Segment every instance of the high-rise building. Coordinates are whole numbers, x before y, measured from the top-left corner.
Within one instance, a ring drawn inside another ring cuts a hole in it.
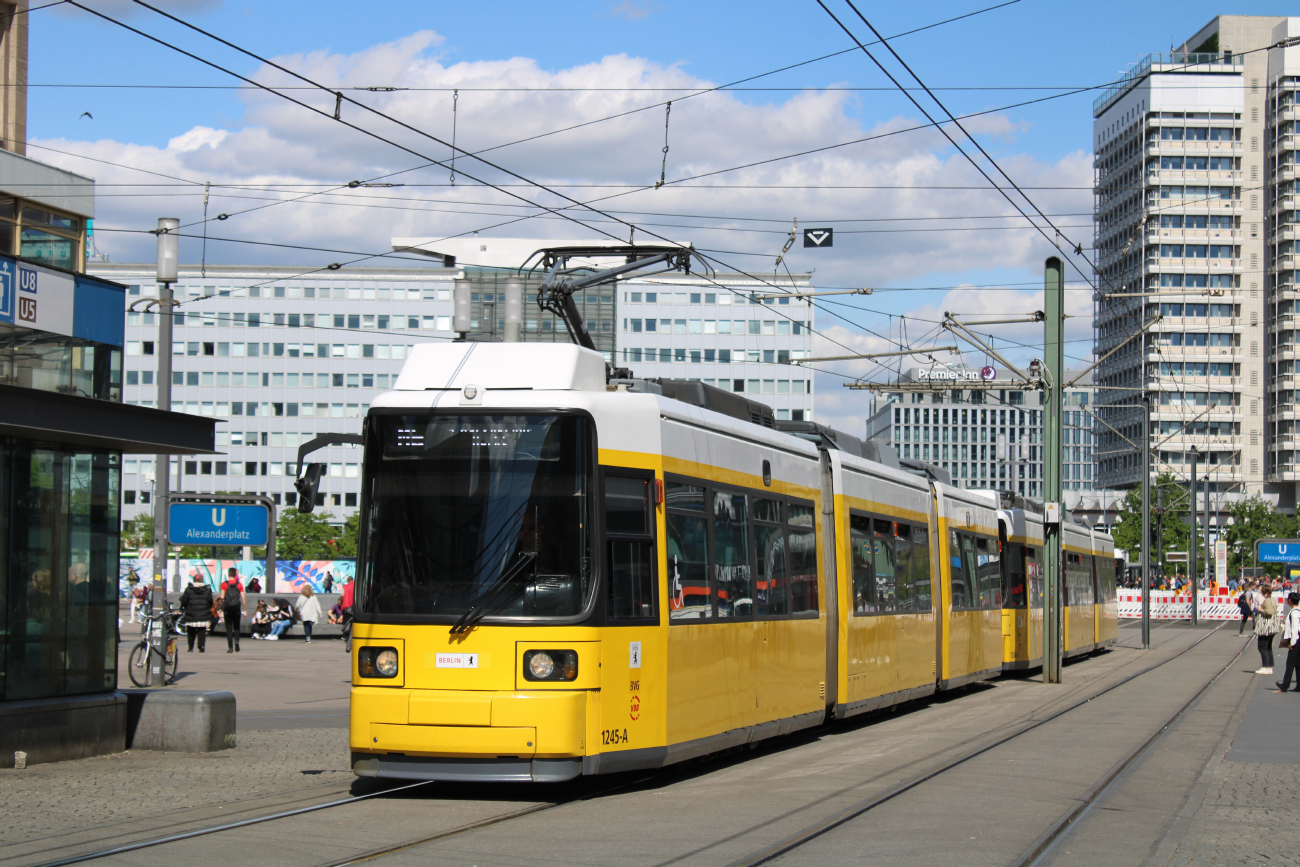
[[[1296,93],[1300,88],[1300,48],[1269,47],[1300,35],[1300,18],[1220,15],[1171,53],[1146,56],[1094,102],[1095,229],[1099,288],[1095,310],[1096,354],[1113,353],[1096,369],[1098,487],[1133,487],[1141,482],[1142,397],[1151,402],[1151,448],[1154,470],[1186,477],[1194,450],[1211,492],[1227,498],[1270,492],[1281,493],[1283,505],[1293,505],[1300,467],[1296,460],[1296,333],[1295,209]]]
[[[175,293],[172,406],[176,411],[218,420],[215,454],[173,459],[173,491],[262,493],[284,508],[296,504],[297,446],[323,433],[356,433],[372,397],[393,385],[412,344],[453,339],[453,286],[458,277],[471,280],[471,340],[500,340],[504,329],[505,281],[522,278],[525,286],[521,338],[528,341],[570,341],[564,324],[535,304],[539,273],[518,270],[529,254],[540,247],[571,245],[574,241],[470,238],[436,242],[394,238],[394,249],[427,254],[428,267],[322,269],[285,266],[181,266]],[[812,418],[811,373],[784,362],[808,355],[812,309],[802,302],[751,302],[755,282],[720,274],[706,288],[696,279],[663,273],[648,283],[630,281],[586,290],[574,296],[599,352],[638,376],[701,380],[755,397],[773,407],[778,418]],[[126,313],[122,387],[124,403],[151,408],[157,394],[158,314],[137,309]],[[355,446],[333,446],[312,455],[329,466],[317,498],[322,510],[341,522],[359,508],[361,455]],[[122,461],[122,520],[151,513],[156,468],[151,457],[129,456]],[[95,263],[92,273],[126,285],[126,305],[156,294],[154,265]],[[632,333],[631,320],[655,322],[656,331]],[[624,364],[623,339],[640,357]]]
[[[1036,390],[962,388],[962,382],[980,381],[979,370],[941,367],[942,377],[935,377],[933,368],[914,368],[903,372],[897,383],[908,390],[884,393],[875,399],[866,426],[866,439],[891,446],[900,459],[931,463],[950,473],[953,484],[963,488],[1011,491],[1030,498],[1043,497],[1043,394]],[[1063,491],[1087,491],[1094,488],[1093,421],[1087,409],[1093,401],[1091,382],[1086,376],[1063,394]],[[1073,381],[1078,372],[1066,372],[1066,382]]]

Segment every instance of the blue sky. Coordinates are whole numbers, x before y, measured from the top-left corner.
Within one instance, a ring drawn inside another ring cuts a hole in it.
[[[670,180],[913,126],[922,116],[859,51],[762,78],[748,84],[792,90],[731,92],[681,100],[684,91],[592,91],[594,87],[701,87],[730,82],[850,47],[850,41],[817,2],[682,3],[671,0],[540,3],[315,2],[168,0],[162,7],[238,45],[338,86],[459,87],[457,141],[476,150],[673,99],[666,176]],[[927,292],[882,292],[846,312],[861,328],[827,316],[817,320],[833,344],[875,351],[902,337],[898,315],[912,316],[911,339],[943,311],[1033,310],[1047,244],[1029,232],[986,228],[1013,225],[1010,209],[933,130],[892,135],[810,157],[714,176],[693,186],[637,192],[606,203],[646,229],[729,252],[728,264],[768,273],[791,220],[838,229],[834,251],[792,251],[788,265],[826,286],[945,287]],[[328,184],[412,169],[421,160],[276,100],[229,89],[165,90],[44,86],[124,84],[230,85],[230,77],[65,4],[31,13],[29,155],[92,175],[100,182],[97,246],[115,261],[149,261],[149,239],[132,234],[166,212],[189,222],[203,217],[201,187],[142,187],[167,181],[132,166],[192,181],[256,187],[212,202],[213,213],[241,210]],[[1281,4],[1243,3],[1230,11],[1210,2],[1019,2],[897,39],[893,46],[953,113],[992,111],[968,124],[981,143],[1020,184],[1055,188],[1030,194],[1078,242],[1091,240],[1090,92],[1007,109],[1066,89],[1104,84],[1142,55],[1185,40],[1217,14],[1282,14]],[[490,214],[513,213],[509,198],[462,185],[365,191],[265,209],[210,226],[227,237],[363,251],[382,250],[391,235],[451,235],[501,222]],[[654,183],[661,169],[664,109],[659,107],[492,153],[501,165],[547,183]],[[85,0],[113,17],[247,76],[274,81],[259,64],[124,0]],[[891,36],[993,5],[975,1],[858,5],[882,35]],[[451,137],[451,94],[437,89],[363,96],[366,102],[440,136]],[[211,261],[319,265],[338,256],[217,242],[208,246]],[[446,149],[351,110],[348,116],[428,157],[445,158]],[[818,383],[830,416],[860,414],[859,398],[829,378]],[[553,236],[580,231],[569,225],[532,219],[494,233]],[[824,2],[865,41],[869,32],[842,0]],[[444,184],[447,171],[426,168],[399,176],[407,184]],[[577,88],[543,93],[475,90],[505,86]],[[1087,316],[1087,292],[1072,292],[1073,312]],[[1035,329],[1009,329],[1007,339],[1035,340]],[[877,46],[871,50],[901,77],[903,71]],[[332,108],[329,98],[298,92],[300,98]],[[118,166],[77,159],[55,151],[89,155]],[[185,244],[182,258],[197,258],[197,244]],[[878,189],[825,189],[844,184]]]

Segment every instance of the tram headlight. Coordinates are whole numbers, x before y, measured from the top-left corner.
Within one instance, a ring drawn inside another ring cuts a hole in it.
[[[397,676],[399,669],[399,659],[397,649],[389,647],[361,647],[358,652],[358,672],[363,677],[372,677],[391,678]]]
[[[525,652],[523,659],[524,675],[525,679],[531,681],[571,681],[576,679],[578,670],[578,657],[576,652],[571,650],[530,650]]]

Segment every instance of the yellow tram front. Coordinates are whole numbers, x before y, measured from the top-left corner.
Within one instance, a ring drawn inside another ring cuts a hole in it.
[[[456,406],[450,409],[375,408],[367,419],[362,546],[355,604],[351,738],[354,771],[369,776],[456,779],[566,779],[578,775],[587,741],[599,733],[588,730],[589,702],[596,700],[605,670],[619,667],[603,652],[596,594],[603,517],[594,513],[598,480],[594,421],[581,411],[498,410]]]

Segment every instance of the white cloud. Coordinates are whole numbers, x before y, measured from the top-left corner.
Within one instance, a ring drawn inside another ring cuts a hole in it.
[[[204,182],[268,190],[214,187],[208,215],[231,214],[332,185],[379,177],[406,187],[348,190],[232,217],[208,227],[211,235],[346,250],[385,252],[391,236],[452,236],[527,214],[511,196],[473,184],[467,176],[520,183],[468,157],[457,159],[455,188],[447,168],[412,168],[449,157],[449,148],[419,133],[452,140],[472,151],[542,136],[483,154],[503,167],[545,184],[655,184],[664,161],[664,98],[672,98],[666,174],[672,180],[869,137],[872,141],[604,200],[598,205],[638,224],[638,241],[655,234],[692,241],[730,266],[768,275],[795,217],[801,226],[835,226],[834,249],[791,248],[785,263],[795,272],[813,271],[816,286],[953,285],[973,273],[1041,275],[1043,258],[1056,252],[934,129],[900,132],[920,124],[914,116],[857,120],[845,92],[804,92],[779,102],[748,101],[729,91],[703,95],[589,88],[708,88],[714,85],[678,66],[622,55],[552,71],[525,57],[445,63],[441,35],[424,30],[352,55],[321,51],[277,58],[278,62],[328,86],[395,86],[410,90],[347,94],[409,125],[407,129],[345,102],[342,118],[413,150],[412,154],[336,123],[332,94],[292,93],[325,113],[316,115],[267,93],[245,91],[246,111],[238,123],[177,130],[164,148],[112,141],[32,141],[33,157],[91,175],[104,184],[97,206],[97,246],[115,261],[152,261],[152,237],[105,231],[150,228],[164,211],[189,223],[202,217]],[[851,319],[889,338],[876,337],[820,312],[818,355],[847,354],[841,343],[866,352],[893,350],[902,338],[898,315],[907,315],[907,340],[921,340],[945,311],[971,313],[1040,310],[1039,292],[966,287],[942,296],[878,293],[863,305],[893,314],[852,313]],[[1050,164],[1014,150],[1023,120],[989,114],[966,122],[1009,174],[1025,187],[1075,187],[1031,193],[1044,213],[1082,215],[1054,218],[1074,244],[1091,239],[1091,157],[1079,151]],[[869,394],[840,387],[843,379],[818,374],[818,415],[859,434]],[[341,259],[341,255],[209,242],[208,261],[320,265]],[[159,183],[158,177],[43,151],[40,144],[199,182],[187,195],[154,199],[108,184]],[[599,228],[626,239],[628,227],[577,210],[591,229],[552,219],[532,219],[491,232],[499,235],[591,237]],[[996,328],[1002,340],[1041,343],[1041,325]],[[597,199],[620,193],[618,187],[563,188],[574,197]],[[882,368],[861,361],[825,366],[857,377]],[[510,188],[533,201],[556,205],[563,200],[534,188]],[[289,84],[291,78],[269,68],[257,72],[259,82]],[[1085,317],[1091,305],[1084,292],[1071,294],[1071,310]],[[198,243],[185,243],[182,259],[198,260]],[[1086,319],[1070,326],[1086,334]],[[591,123],[548,137],[550,131]],[[453,117],[453,89],[461,89]]]
[[[631,0],[625,0],[610,8],[610,14],[616,17],[631,21],[641,21],[662,10],[662,4],[655,2],[636,3]]]

